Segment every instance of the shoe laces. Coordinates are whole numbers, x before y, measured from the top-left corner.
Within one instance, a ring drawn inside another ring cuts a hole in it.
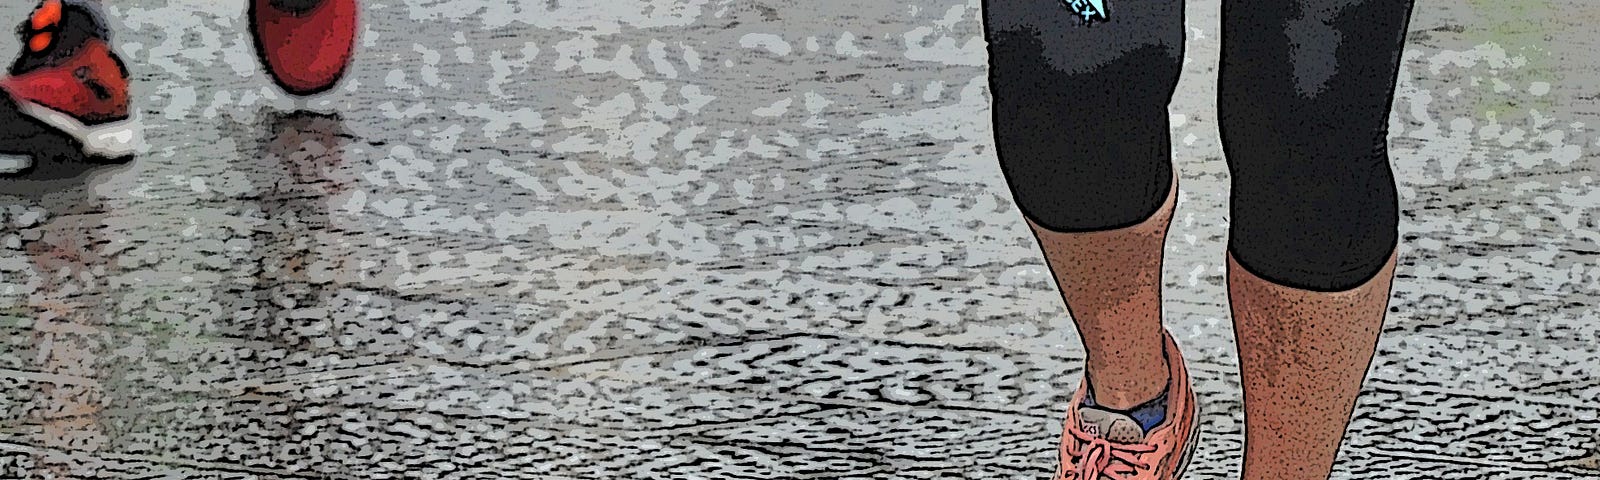
[[[1064,449],[1068,458],[1063,459],[1063,467],[1070,480],[1099,480],[1103,477],[1115,480],[1130,479],[1141,470],[1149,469],[1150,465],[1139,458],[1144,454],[1153,452],[1157,449],[1154,445],[1117,443],[1090,434],[1073,425],[1068,430],[1078,442],[1069,442]]]

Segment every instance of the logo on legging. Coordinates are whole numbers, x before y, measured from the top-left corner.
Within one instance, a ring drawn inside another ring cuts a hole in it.
[[[1103,20],[1108,18],[1104,6],[1104,0],[1064,0],[1070,8],[1083,17],[1086,22],[1098,18]]]

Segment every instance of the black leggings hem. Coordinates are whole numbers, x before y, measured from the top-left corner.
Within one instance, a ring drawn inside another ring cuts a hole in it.
[[[1228,253],[1239,267],[1252,275],[1276,285],[1312,292],[1327,293],[1339,293],[1351,291],[1369,283],[1379,276],[1387,265],[1389,260],[1398,255],[1395,244],[1381,262],[1366,262],[1339,270],[1325,271],[1307,271],[1290,266],[1273,266],[1262,268],[1254,258],[1248,255],[1242,255],[1230,245]]]

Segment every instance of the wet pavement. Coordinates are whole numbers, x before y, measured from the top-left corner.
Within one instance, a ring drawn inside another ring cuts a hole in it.
[[[146,151],[128,165],[51,163],[26,176],[0,178],[0,478],[1048,478],[1061,413],[1080,372],[1081,348],[993,158],[978,1],[915,2],[655,0],[648,2],[366,1],[359,55],[347,82],[305,114],[272,88],[255,64],[240,2],[131,0],[109,4],[146,128]],[[1404,211],[1402,254],[1389,322],[1335,478],[1600,478],[1600,318],[1600,196],[1596,101],[1600,8],[1583,0],[1419,0],[1390,128]],[[1237,470],[1243,418],[1222,273],[1228,178],[1217,138],[1214,104],[1219,1],[1190,2],[1187,70],[1172,108],[1175,157],[1184,177],[1167,260],[1168,324],[1185,349],[1202,399],[1204,439],[1188,479],[1230,478]],[[0,18],[23,19],[31,4],[0,5]]]

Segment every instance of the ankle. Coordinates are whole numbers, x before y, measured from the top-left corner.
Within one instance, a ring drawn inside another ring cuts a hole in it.
[[[1158,355],[1153,358],[1136,361],[1124,360],[1100,365],[1092,363],[1085,369],[1084,378],[1085,397],[1094,399],[1095,403],[1101,406],[1113,409],[1130,409],[1155,398],[1168,389],[1171,380],[1169,371],[1164,359]]]
[[[1146,372],[1138,382],[1119,381],[1098,382],[1086,379],[1087,390],[1085,397],[1095,405],[1116,410],[1131,410],[1159,397],[1167,391],[1171,380],[1168,372],[1163,370],[1158,373]],[[1130,379],[1126,376],[1121,376],[1125,380]],[[1099,378],[1092,375],[1088,376],[1092,378]]]

